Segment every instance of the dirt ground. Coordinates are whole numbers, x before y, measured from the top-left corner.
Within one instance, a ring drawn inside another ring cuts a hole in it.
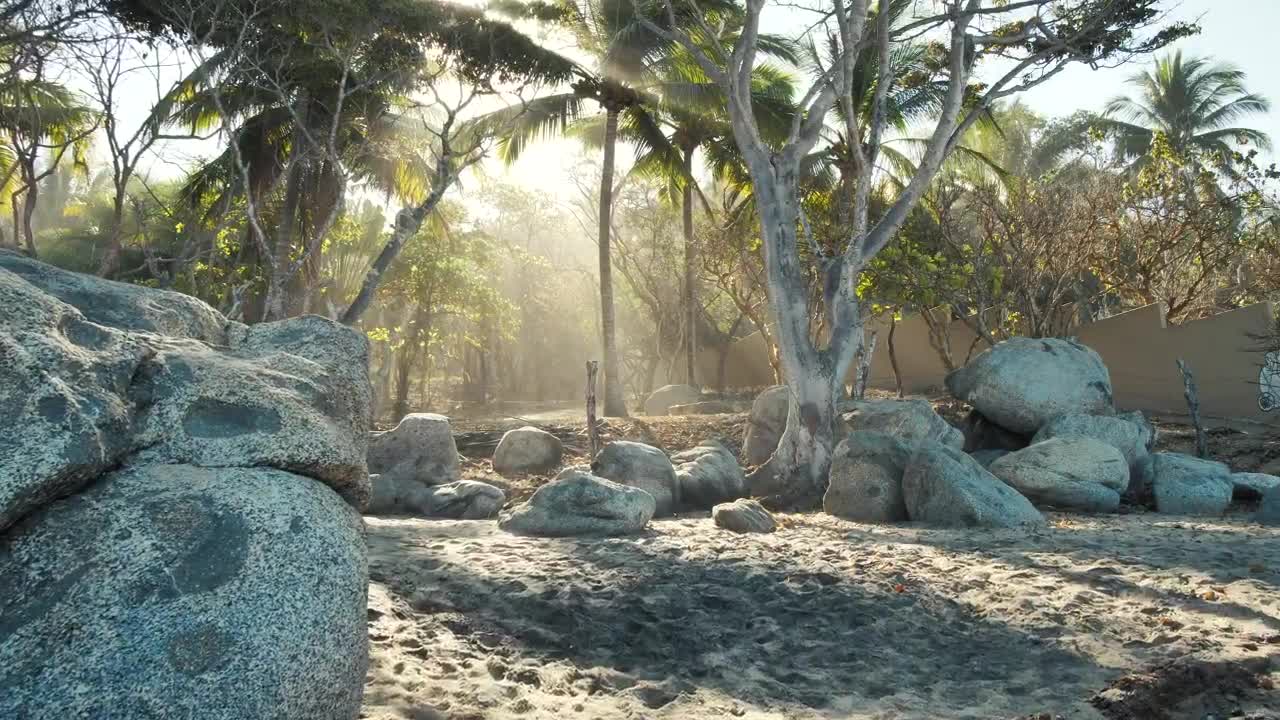
[[[552,539],[511,536],[491,522],[369,518],[371,658],[363,717],[373,720],[552,718],[787,718],[1082,718],[1108,720],[1280,720],[1280,530],[1249,523],[1247,508],[1236,508],[1223,520],[1207,521],[1139,513],[1110,516],[1050,514],[1051,526],[1037,530],[940,530],[911,525],[861,525],[819,514],[783,515],[778,533],[741,537],[716,528],[706,515],[656,520],[642,536],[608,539]],[[610,421],[606,438],[639,439],[673,451],[715,436],[740,449],[746,414]],[[1263,468],[1280,456],[1280,436],[1222,431],[1210,439],[1215,453],[1241,471]],[[511,418],[455,419],[456,432],[481,433],[527,424],[584,430],[574,409]],[[482,449],[466,462],[464,475],[506,487],[512,503],[520,502],[550,476],[503,478],[494,474]],[[1161,449],[1187,450],[1195,441],[1189,428],[1161,422]],[[580,447],[564,465],[584,462]]]

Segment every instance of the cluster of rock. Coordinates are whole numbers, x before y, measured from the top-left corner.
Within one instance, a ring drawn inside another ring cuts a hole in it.
[[[462,479],[459,458],[449,419],[437,414],[416,413],[407,415],[390,431],[369,433],[368,466],[372,491],[366,512],[373,515],[411,515],[431,518],[482,519],[495,516],[507,499],[501,489],[486,483]]]
[[[245,327],[189,296],[81,276],[0,250],[0,414],[8,421],[0,452],[0,572],[5,581],[0,616],[0,717],[117,717],[128,708],[155,717],[355,718],[359,712],[367,658],[365,617],[368,580],[360,510],[370,494],[365,456],[370,407],[366,338],[355,331],[315,316]]]

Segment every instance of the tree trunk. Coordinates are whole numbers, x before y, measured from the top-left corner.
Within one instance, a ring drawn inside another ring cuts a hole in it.
[[[111,225],[107,248],[96,272],[99,277],[108,278],[115,274],[118,269],[122,252],[124,201],[124,186],[117,185],[113,201]]]
[[[684,182],[682,204],[684,247],[684,293],[685,325],[686,331],[684,340],[686,367],[686,383],[691,386],[697,386],[696,377],[697,310],[695,295],[693,205],[694,199],[692,174],[693,148],[686,148],[683,157]]]
[[[894,339],[896,330],[896,311],[891,316],[891,323],[887,341],[888,345],[888,353],[895,378],[895,382],[897,397],[901,399],[904,395],[901,373],[897,358]]]
[[[844,392],[843,382],[861,340],[861,317],[848,268],[839,267],[829,285],[833,289],[827,300],[826,314],[830,317],[831,334],[826,348],[819,348],[810,334],[810,311],[806,281],[801,268],[797,242],[797,173],[768,173],[767,184],[756,181],[757,205],[762,229],[770,306],[777,328],[777,344],[784,374],[792,397],[786,428],[773,456],[749,477],[752,494],[764,497],[771,507],[786,509],[807,509],[819,504],[826,487],[832,454],[837,438],[837,402]]]
[[[401,349],[400,356],[397,358],[395,396],[393,407],[393,419],[397,422],[409,412],[409,393],[415,371],[422,355],[421,340],[428,331],[430,324],[429,308],[421,308],[415,312],[407,340]]]
[[[612,189],[619,109],[608,105],[606,119],[599,210],[599,261],[601,312],[601,326],[604,363],[603,371],[604,397],[603,415],[607,417],[627,417],[627,412],[624,400],[623,381],[620,371],[615,338],[615,321],[612,278],[610,223],[612,207]]]

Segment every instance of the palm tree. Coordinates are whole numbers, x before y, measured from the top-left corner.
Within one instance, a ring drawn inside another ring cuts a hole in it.
[[[634,0],[551,0],[551,2],[526,5],[518,2],[494,3],[494,8],[515,16],[549,21],[573,35],[578,49],[589,56],[594,67],[577,66],[575,79],[568,91],[537,98],[517,108],[511,132],[501,141],[500,154],[504,161],[514,163],[532,140],[568,130],[572,121],[582,115],[584,101],[592,101],[605,111],[601,136],[602,174],[599,194],[598,233],[604,395],[603,415],[624,418],[627,414],[616,344],[610,233],[616,148],[620,122],[630,128],[629,135],[635,138],[650,137],[655,145],[662,143],[662,133],[644,107],[646,95],[642,88],[651,79],[650,64],[671,45],[638,25]]]
[[[324,237],[343,210],[347,181],[363,182],[416,206],[448,188],[446,183],[430,189],[421,152],[407,152],[397,141],[408,124],[399,106],[412,106],[409,97],[434,79],[435,66],[442,62],[464,79],[484,87],[488,81],[560,81],[568,77],[568,64],[507,24],[487,18],[481,10],[439,0],[405,3],[379,3],[374,13],[366,3],[336,4],[303,0],[262,3],[257,0],[187,6],[188,16],[178,14],[177,5],[156,0],[110,0],[106,6],[128,25],[156,33],[194,34],[217,53],[174,93],[177,101],[168,122],[202,131],[224,128],[231,139],[226,150],[191,177],[187,194],[217,217],[242,202],[257,209],[269,199],[277,216],[271,239],[263,236],[266,222],[251,222],[241,253],[250,259],[266,251],[271,268],[264,313],[270,320],[282,313],[287,284],[306,301],[319,269]]]
[[[35,213],[41,181],[55,172],[68,153],[77,169],[87,170],[87,155],[90,145],[89,138],[96,125],[96,116],[73,92],[58,84],[38,79],[22,79],[9,81],[0,87],[0,190],[4,195],[0,202],[9,204],[13,214],[14,246],[20,246],[25,242],[27,254],[37,256],[32,219]]]
[[[737,155],[721,92],[685,53],[677,52],[662,62],[662,76],[655,85],[663,93],[658,104],[649,112],[663,135],[642,134],[634,135],[624,128],[623,135],[640,149],[632,172],[667,181],[666,199],[681,208],[684,249],[683,288],[683,344],[686,384],[697,385],[696,364],[697,329],[700,317],[696,294],[694,219],[696,194],[710,214],[710,207],[694,176],[695,156],[700,153],[714,176],[727,155]],[[784,136],[794,111],[792,100],[794,85],[788,73],[763,63],[753,71],[753,103],[761,129],[771,138]],[[773,55],[792,60],[785,46],[779,44],[772,48]]]
[[[1117,97],[1106,105],[1101,127],[1115,138],[1117,155],[1126,160],[1135,160],[1135,170],[1143,165],[1155,134],[1163,134],[1175,152],[1184,157],[1195,150],[1215,157],[1222,167],[1229,170],[1233,164],[1233,144],[1251,144],[1264,151],[1271,148],[1271,140],[1265,132],[1234,125],[1240,119],[1270,111],[1270,102],[1264,97],[1246,90],[1244,72],[1228,64],[1214,62],[1209,58],[1184,58],[1181,50],[1158,59],[1153,68],[1135,74],[1128,82],[1140,89],[1138,98]]]
[[[616,348],[610,240],[616,146],[620,134],[637,147],[637,159],[665,157],[667,166],[676,155],[658,117],[659,108],[685,107],[686,136],[679,141],[688,148],[679,164],[691,166],[693,150],[710,137],[693,126],[700,112],[724,106],[718,90],[678,48],[643,27],[637,18],[640,11],[634,0],[554,0],[548,3],[495,2],[490,5],[509,14],[552,22],[573,34],[578,48],[589,55],[594,67],[578,67],[579,78],[566,92],[538,98],[518,108],[517,123],[500,148],[503,159],[513,163],[530,141],[556,133],[574,134],[601,148],[603,157],[598,226],[605,392],[604,415],[626,416]],[[732,45],[741,27],[734,23],[741,11],[730,3],[711,0],[695,10],[714,25],[719,24],[721,36],[705,40]],[[760,37],[760,50],[793,60],[789,43],[767,35]],[[686,252],[686,301],[692,309],[692,242]],[[583,102],[590,100],[605,110],[603,117],[581,119]],[[694,8],[675,9],[675,23],[692,25]],[[658,24],[671,22],[660,6],[653,5],[647,18]],[[687,237],[692,235],[691,198],[685,224]]]

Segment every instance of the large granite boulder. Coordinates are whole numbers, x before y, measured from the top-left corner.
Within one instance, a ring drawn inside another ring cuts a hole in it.
[[[563,445],[561,440],[553,434],[535,427],[527,426],[507,431],[500,440],[494,452],[492,462],[495,471],[502,474],[545,472],[558,466],[563,454]]]
[[[743,449],[744,463],[749,466],[758,466],[768,461],[776,449],[785,429],[791,395],[787,385],[772,386],[758,395],[754,401],[748,419]]]
[[[106,281],[96,277],[65,270],[8,250],[0,250],[0,269],[9,271],[46,295],[78,310],[85,320],[95,325],[172,337],[198,340],[214,345],[226,345],[228,328],[236,326],[207,304],[193,297],[176,292],[154,289],[132,284]]]
[[[1148,443],[1151,438],[1151,426],[1147,423],[1139,424],[1134,422],[1127,416],[1102,416],[1073,413],[1060,416],[1050,421],[1035,434],[1033,442],[1037,443],[1058,437],[1077,437],[1090,438],[1112,446],[1122,453],[1126,463],[1131,469],[1138,470],[1144,463],[1150,451]]]
[[[366,616],[367,573],[362,523],[358,512],[323,483],[274,469],[200,468],[187,465],[147,465],[108,473],[79,494],[45,505],[9,529],[0,543],[0,576],[6,579],[0,610],[0,718],[194,717],[215,719],[278,718],[283,720],[354,719],[359,713],[367,661]]]
[[[436,519],[485,519],[495,516],[506,502],[505,493],[499,488],[483,482],[462,480],[442,485],[432,486],[425,485],[415,480],[405,480],[375,474],[371,476],[372,494],[365,512],[370,515],[404,515]]]
[[[701,398],[701,393],[699,389],[690,385],[666,385],[652,392],[645,401],[643,406],[644,414],[650,416],[668,415],[671,407],[675,405],[684,405],[698,402]]]
[[[1055,417],[1072,413],[1099,415],[1115,414],[1109,372],[1097,352],[1071,339],[1013,337],[977,355],[968,365],[949,374],[944,382],[952,395],[968,403],[984,416],[1000,426],[1016,433],[1033,434]]]
[[[371,412],[365,336],[319,316],[248,326],[226,321],[205,304],[185,296],[76,275],[0,252],[0,411],[7,423],[0,449],[0,603],[0,717],[65,717],[354,718],[358,713],[367,657],[364,609],[368,581],[359,511],[370,494],[364,453]]]
[[[902,488],[902,480],[912,449],[900,437],[871,430],[853,431],[835,448],[831,465],[828,487],[823,499],[823,508],[828,514],[860,522],[896,522],[908,519]]]
[[[373,434],[369,440],[367,460],[369,472],[383,476],[398,483],[414,481],[424,485],[443,485],[461,480],[461,466],[449,419],[442,415],[426,413],[415,413],[404,416],[393,430]]]
[[[1143,436],[1145,446],[1148,452],[1153,451],[1156,444],[1159,438],[1159,431],[1142,410],[1134,410],[1132,411],[1117,413],[1116,417],[1130,422],[1139,427]]]
[[[758,501],[742,498],[732,502],[719,504],[712,508],[712,518],[716,526],[738,533],[770,533],[776,529],[776,523],[772,515]]]
[[[1172,514],[1206,516],[1219,516],[1226,510],[1232,498],[1233,490],[1229,468],[1221,463],[1177,453],[1152,453],[1144,467],[1144,476],[1149,484],[1151,496],[1158,512]]]
[[[1261,473],[1242,472],[1232,474],[1229,478],[1233,487],[1233,498],[1248,501],[1258,500],[1271,489],[1280,488],[1280,477],[1273,475]]]
[[[707,510],[718,504],[743,497],[747,493],[746,478],[734,455],[719,442],[710,439],[694,448],[677,453],[670,458],[674,466],[680,510]]]
[[[962,450],[965,443],[964,435],[934,411],[932,405],[925,399],[912,399],[904,400],[887,399],[855,401],[850,404],[851,410],[841,415],[851,431],[874,431],[892,435],[912,449],[925,442],[936,442]]]
[[[1121,495],[1129,484],[1129,465],[1120,450],[1103,441],[1081,436],[1066,436],[1048,439],[997,459],[987,467],[991,473],[1018,491],[1035,505],[1087,512],[1114,512],[1118,509]]]
[[[1044,518],[1025,497],[990,473],[970,456],[949,446],[929,443],[917,448],[908,463],[903,476],[903,495],[909,519],[946,527],[1008,527],[1044,525]]]
[[[566,468],[551,482],[539,488],[526,503],[500,515],[499,528],[517,534],[557,537],[561,536],[592,535],[606,536],[634,534],[642,530],[654,514],[656,505],[653,496],[641,489],[620,484],[591,474],[583,468]]]
[[[277,322],[235,327],[228,334],[229,348],[217,349],[192,340],[153,341],[155,353],[138,368],[131,394],[139,410],[135,420],[136,463],[184,463],[207,467],[274,467],[324,481],[358,507],[366,501],[369,487],[365,458],[371,396],[366,367],[368,348],[365,337],[341,325],[316,315]]]
[[[675,468],[669,458],[659,449],[642,443],[630,441],[615,441],[607,444],[597,455],[591,465],[591,470],[594,475],[625,485],[642,489],[651,495],[656,502],[655,515],[659,517],[670,515],[681,502]]]

